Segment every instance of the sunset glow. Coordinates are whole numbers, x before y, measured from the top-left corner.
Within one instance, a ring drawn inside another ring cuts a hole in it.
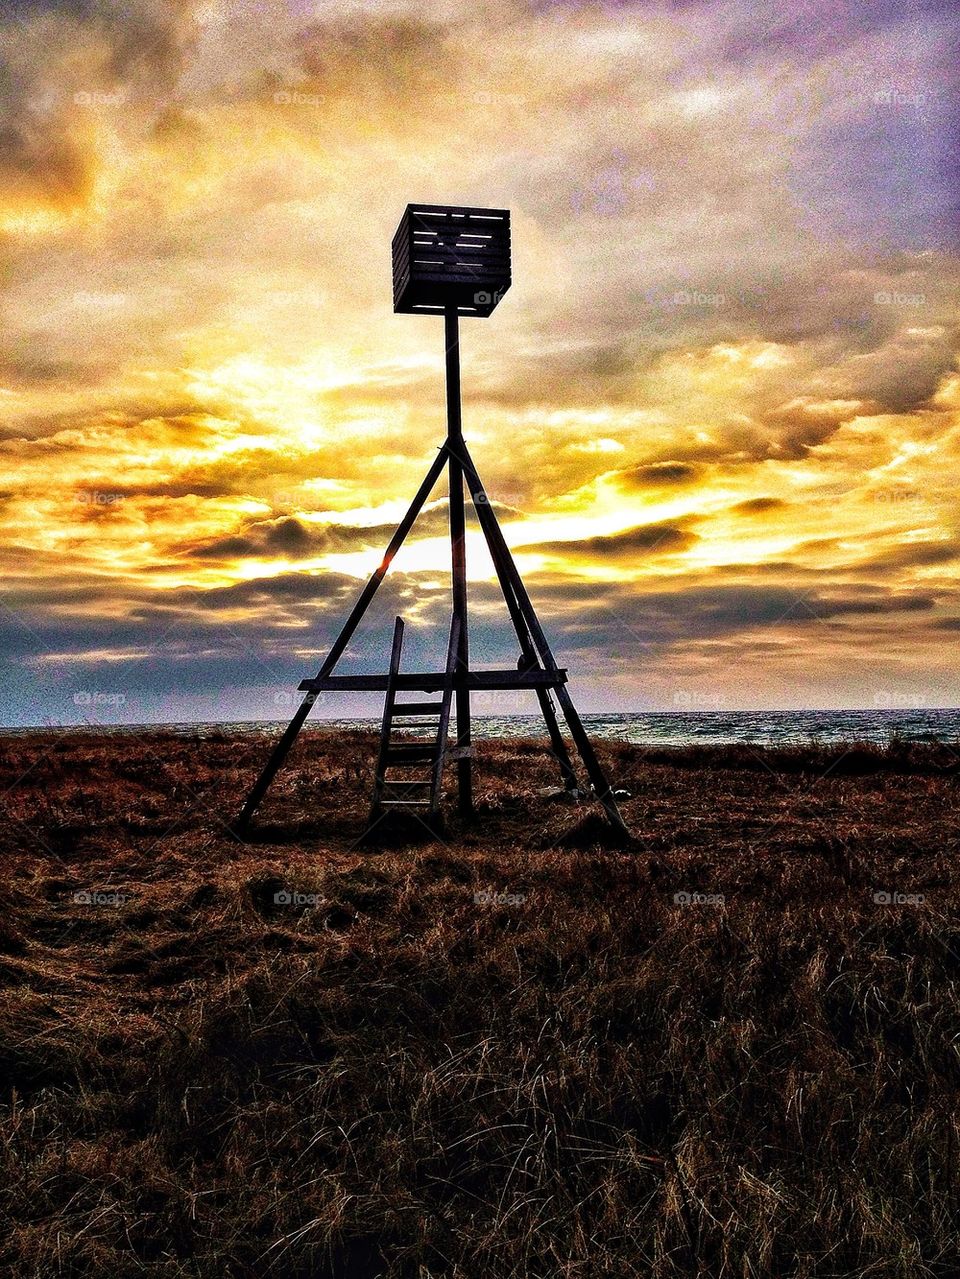
[[[559,658],[575,672],[581,707],[956,705],[960,699],[960,583],[957,191],[949,169],[956,109],[950,9],[812,3],[784,8],[563,3],[204,3],[32,4],[5,21],[4,151],[0,175],[4,310],[0,393],[5,691],[0,716],[7,723],[78,722],[83,689],[123,693],[101,720],[279,716],[276,696],[313,672],[444,438],[443,335],[439,320],[391,313],[389,240],[408,199],[510,208],[515,285],[490,319],[461,322],[465,435]],[[439,651],[450,614],[444,491],[435,492],[343,668],[383,670],[392,616],[402,611],[427,651]],[[477,662],[512,663],[517,655],[481,537],[467,539]]]

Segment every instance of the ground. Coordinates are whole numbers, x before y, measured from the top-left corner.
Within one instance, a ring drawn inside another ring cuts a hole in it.
[[[13,1276],[330,1276],[596,1277],[661,1276],[955,1276],[960,1254],[957,1172],[960,1003],[958,752],[950,747],[651,750],[604,742],[602,760],[631,798],[622,805],[636,843],[617,848],[594,811],[548,797],[556,776],[537,742],[482,743],[478,757],[478,821],[438,836],[362,845],[375,742],[362,734],[305,733],[245,843],[231,837],[230,821],[266,754],[263,739],[224,731],[212,735],[47,733],[0,738],[3,882],[0,924],[3,1273]]]

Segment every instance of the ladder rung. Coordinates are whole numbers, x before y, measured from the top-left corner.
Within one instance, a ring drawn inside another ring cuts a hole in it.
[[[392,710],[392,717],[421,716],[439,716],[442,709],[442,703],[418,702],[402,704],[395,703]]]
[[[431,800],[394,800],[385,797],[381,799],[381,807],[393,809],[422,808],[431,808]]]

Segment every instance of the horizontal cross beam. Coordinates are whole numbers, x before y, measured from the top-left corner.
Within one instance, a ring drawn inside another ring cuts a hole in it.
[[[453,686],[485,691],[550,688],[566,683],[567,674],[565,669],[547,670],[540,669],[524,670],[507,669],[490,671],[469,671],[465,680],[461,674],[455,677]],[[387,675],[360,675],[328,676],[302,681],[298,687],[300,691],[314,693],[325,691],[386,691]],[[395,685],[396,690],[434,692],[441,691],[446,677],[444,673],[401,673],[396,676]]]

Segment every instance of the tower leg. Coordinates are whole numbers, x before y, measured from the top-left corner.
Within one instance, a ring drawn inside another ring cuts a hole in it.
[[[577,775],[559,727],[549,690],[538,688],[536,691],[542,715],[546,725],[551,744],[551,752],[557,761],[565,790],[573,796],[579,789]]]
[[[449,466],[449,519],[451,540],[453,617],[459,620],[457,675],[465,679],[469,669],[464,493],[463,484],[463,469],[457,453],[463,439],[461,417],[458,316],[455,308],[447,308],[445,315],[446,389]],[[469,747],[471,743],[471,714],[469,689],[461,684],[456,691],[457,747]],[[467,757],[457,760],[459,809],[461,816],[468,818],[473,815],[472,779],[472,760]]]
[[[468,478],[472,491],[482,495],[482,499],[476,506],[478,517],[492,553],[501,558],[506,576],[515,594],[518,608],[527,626],[545,669],[557,672],[558,667],[495,516],[486,498],[475,466],[462,438],[457,444],[459,462]],[[556,689],[557,698],[598,800],[604,808],[614,828],[625,836],[629,834],[608,783],[565,684],[558,682]]]
[[[517,636],[521,652],[521,662],[524,667],[538,665],[537,657],[527,625],[520,610],[509,576],[509,571],[501,552],[488,538],[488,546],[501,589]],[[565,789],[572,794],[579,789],[577,775],[559,727],[549,690],[537,687],[536,694],[551,744],[551,751],[557,761]],[[481,506],[487,505],[487,498],[475,471],[467,470],[465,474],[472,500],[479,516]]]
[[[403,519],[397,528],[385,552],[381,564],[368,581],[324,662],[317,679],[328,675],[342,654],[388,570],[391,563],[423,507],[448,459],[448,445],[444,444],[438,453]],[[285,731],[275,747],[247,798],[235,823],[241,831],[248,823],[290,750],[316,699],[314,693],[307,693]]]

